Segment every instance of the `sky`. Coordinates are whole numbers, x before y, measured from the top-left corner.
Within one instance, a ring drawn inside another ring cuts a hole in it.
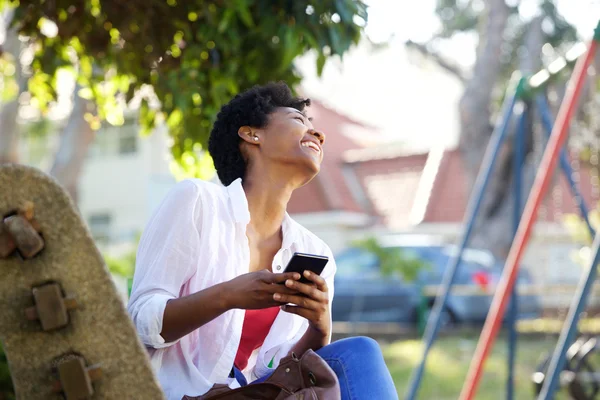
[[[407,53],[403,43],[409,39],[423,43],[438,29],[439,23],[434,12],[436,0],[368,0],[369,10],[369,22],[365,31],[373,42],[391,41],[387,49],[376,53],[370,52],[362,46],[345,56],[343,62],[336,61],[328,63],[321,78],[316,75],[314,56],[308,55],[298,60],[298,66],[305,77],[303,87],[308,95],[318,98],[331,107],[357,120],[378,127],[381,140],[401,141],[411,147],[422,148],[437,145],[451,148],[457,144],[458,135],[457,103],[462,92],[461,84],[444,74],[430,64]],[[600,16],[600,0],[557,0],[558,9],[566,19],[577,27],[583,37],[589,38]],[[462,35],[443,50],[467,70],[474,61],[475,36]],[[520,12],[526,18],[531,18],[537,11],[538,0],[520,0]]]

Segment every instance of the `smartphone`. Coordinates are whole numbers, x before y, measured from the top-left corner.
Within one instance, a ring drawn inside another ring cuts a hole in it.
[[[296,252],[294,254],[283,272],[298,272],[301,276],[299,282],[306,283],[312,283],[303,274],[306,269],[318,275],[320,275],[325,267],[329,260],[327,256],[323,256]]]

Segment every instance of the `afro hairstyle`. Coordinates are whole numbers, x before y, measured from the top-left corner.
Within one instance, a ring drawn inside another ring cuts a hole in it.
[[[296,97],[284,82],[273,82],[260,86],[255,86],[250,89],[239,94],[222,107],[218,114],[209,137],[208,148],[221,183],[227,186],[237,179],[245,177],[246,169],[246,161],[243,156],[240,147],[241,139],[238,134],[239,128],[243,126],[249,126],[255,128],[263,128],[267,126],[270,114],[274,112],[277,108],[288,107],[303,111],[305,107],[310,106],[310,99]]]

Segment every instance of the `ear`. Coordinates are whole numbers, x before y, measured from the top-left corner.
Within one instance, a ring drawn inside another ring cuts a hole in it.
[[[256,144],[260,143],[260,138],[258,134],[258,130],[255,129],[248,126],[243,126],[239,128],[238,133],[239,137],[244,141],[251,144]]]

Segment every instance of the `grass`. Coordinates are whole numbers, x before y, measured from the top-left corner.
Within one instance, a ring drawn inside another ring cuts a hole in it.
[[[425,374],[420,386],[418,399],[457,400],[479,337],[473,336],[467,337],[440,337],[430,352]],[[515,398],[520,400],[535,399],[534,387],[531,378],[541,358],[555,347],[556,337],[540,337],[522,337],[518,343],[515,376]],[[413,368],[419,363],[422,353],[422,343],[417,340],[402,340],[382,347],[389,368],[401,399],[405,395]],[[491,354],[487,360],[477,394],[476,399],[489,400],[506,398],[506,375],[507,343],[505,337],[499,337]],[[561,392],[555,400],[567,400],[566,394]]]

